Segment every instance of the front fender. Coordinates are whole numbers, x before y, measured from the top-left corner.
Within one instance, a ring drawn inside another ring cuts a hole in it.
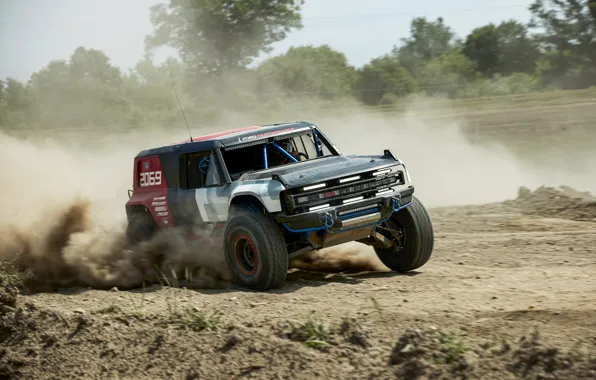
[[[228,207],[230,207],[234,199],[243,196],[252,196],[258,199],[269,213],[273,213],[282,211],[281,207],[280,194],[285,188],[281,183],[275,180],[256,180],[254,181],[244,181],[237,184],[232,191],[229,200]]]

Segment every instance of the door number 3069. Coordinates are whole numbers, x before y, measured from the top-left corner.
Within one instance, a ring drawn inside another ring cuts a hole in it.
[[[140,187],[161,185],[162,181],[162,172],[160,171],[156,171],[154,172],[148,172],[140,173]]]

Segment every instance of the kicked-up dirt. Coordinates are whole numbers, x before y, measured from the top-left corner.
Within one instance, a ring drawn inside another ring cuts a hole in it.
[[[310,379],[316,377],[334,379],[596,379],[596,224],[593,220],[593,201],[591,195],[563,189],[543,188],[533,191],[521,189],[517,200],[473,206],[430,208],[436,232],[436,248],[430,261],[418,270],[404,275],[386,271],[368,247],[349,244],[296,265],[310,270],[291,269],[283,289],[260,293],[241,291],[230,285],[188,289],[171,282],[169,286],[154,284],[130,290],[100,290],[83,287],[70,287],[47,292],[17,294],[14,275],[4,274],[0,284],[0,379]]]

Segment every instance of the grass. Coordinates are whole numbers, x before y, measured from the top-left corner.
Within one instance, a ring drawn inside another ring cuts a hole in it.
[[[318,320],[310,313],[305,322],[288,321],[290,329],[287,333],[288,337],[292,340],[303,342],[307,346],[311,348],[324,349],[329,347],[335,344],[334,339],[334,331],[329,326]]]
[[[366,348],[370,346],[367,333],[364,330],[358,320],[351,318],[343,318],[337,323],[328,324],[315,318],[312,312],[307,317],[305,321],[286,321],[288,327],[283,330],[281,335],[290,340],[303,343],[306,347],[322,350],[326,350],[333,346],[337,346],[341,343]]]
[[[462,340],[455,336],[447,333],[442,332],[440,335],[440,342],[446,355],[445,361],[448,363],[451,363],[459,360],[470,348]]]
[[[221,319],[221,312],[217,311],[207,314],[193,308],[189,308],[180,312],[174,313],[170,318],[167,323],[177,329],[183,329],[189,331],[196,331],[198,332],[206,330],[218,330],[222,322]]]

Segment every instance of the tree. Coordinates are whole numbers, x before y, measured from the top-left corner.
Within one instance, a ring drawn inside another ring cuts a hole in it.
[[[416,91],[417,87],[416,81],[407,69],[403,66],[394,58],[389,55],[373,59],[373,60],[358,71],[358,79],[355,86],[355,89],[361,101],[368,105],[391,104],[398,98]]]
[[[332,49],[327,45],[315,47],[309,44],[309,46],[290,47],[286,54],[274,57],[266,61],[258,68],[259,76],[264,88],[270,87],[268,83],[280,88],[288,94],[303,94],[310,93],[325,98],[339,98],[350,94],[355,78],[355,69],[348,64],[346,56],[342,53]]]
[[[458,92],[459,88],[476,79],[477,74],[476,69],[476,65],[462,53],[456,50],[452,50],[438,57],[431,60],[420,69],[420,74],[417,80],[421,90],[428,95],[440,95],[445,94],[453,98]]]
[[[593,19],[593,20],[596,25],[596,0],[588,0],[587,3],[588,7]]]
[[[533,73],[536,68],[536,63],[540,54],[536,43],[528,36],[527,26],[515,21],[511,20],[500,23],[498,26],[492,23],[475,29],[468,35],[463,45],[462,51],[468,58],[476,63],[478,71],[483,75],[489,77],[496,74],[507,75],[514,73]]]
[[[596,24],[593,9],[589,6],[594,4],[594,1],[567,0],[536,0],[529,8],[532,13],[530,27],[540,29],[536,36],[545,55],[542,74],[546,84],[559,83],[565,88],[585,88],[596,84]]]
[[[177,50],[185,64],[197,73],[219,76],[227,70],[247,67],[261,52],[271,52],[271,44],[283,39],[290,30],[302,27],[299,11],[304,0],[170,0],[168,5],[161,4],[151,7],[151,20],[154,27],[154,33],[145,39],[149,53],[159,46],[170,46]]]
[[[86,49],[83,47],[78,47],[70,58],[70,70],[72,79],[77,80],[87,77],[94,78],[103,84],[116,86],[120,85],[122,81],[120,69],[111,65],[107,56],[102,51],[94,49]]]
[[[453,49],[457,44],[454,33],[451,28],[444,24],[443,19],[439,17],[436,21],[429,21],[424,17],[414,18],[411,23],[410,30],[411,36],[408,38],[401,38],[402,46],[393,48],[393,54],[399,61],[404,66],[417,77],[416,71],[432,59],[440,56],[448,51]]]
[[[78,47],[68,61],[62,60],[52,61],[44,68],[32,75],[30,81],[30,88],[35,97],[37,117],[43,124],[53,126],[72,127],[86,125],[108,125],[116,123],[127,123],[131,116],[131,100],[127,98],[122,88],[123,80],[119,69],[111,65],[105,54],[98,50]]]
[[[34,111],[33,107],[34,103],[30,88],[24,84],[12,78],[8,78],[4,81],[0,81],[0,126],[7,127],[17,127],[24,124],[30,123],[33,119]]]

